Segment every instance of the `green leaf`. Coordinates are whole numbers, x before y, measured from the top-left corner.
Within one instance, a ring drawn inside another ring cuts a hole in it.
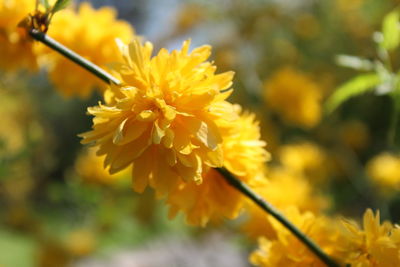
[[[52,9],[52,12],[53,14],[67,7],[71,0],[57,0]]]
[[[346,55],[337,55],[335,58],[336,63],[341,66],[350,68],[363,71],[371,71],[374,67],[374,66],[373,62],[367,59],[354,56]]]
[[[382,30],[383,36],[383,40],[381,44],[384,49],[388,50],[392,50],[398,47],[398,46],[400,42],[400,34],[399,21],[400,17],[397,9],[393,11],[386,15],[383,21]]]
[[[335,91],[326,102],[325,107],[328,113],[330,113],[336,109],[337,107],[350,98],[361,94],[366,92],[374,88],[382,82],[379,75],[375,73],[368,73],[370,74],[365,74],[357,76],[350,80],[345,83],[339,87]]]
[[[50,5],[48,1],[48,0],[40,0],[40,4],[44,6],[47,11],[50,7]]]

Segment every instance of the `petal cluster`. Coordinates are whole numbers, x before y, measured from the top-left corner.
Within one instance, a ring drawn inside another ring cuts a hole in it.
[[[167,202],[170,206],[170,217],[174,217],[181,210],[186,216],[186,221],[190,224],[204,226],[210,221],[217,222],[227,218],[232,219],[236,218],[242,210],[246,198],[234,188],[226,182],[219,172],[214,169],[209,169],[204,175],[202,184],[186,183],[182,182],[168,197]],[[255,180],[264,178],[263,173],[265,166],[265,162],[270,158],[264,147],[266,143],[260,140],[260,130],[254,114],[245,112],[241,114],[240,108],[237,108],[238,117],[235,121],[226,123],[219,123],[222,135],[222,150],[224,157],[223,166],[238,178],[244,182],[251,183]]]
[[[371,266],[400,266],[400,228],[397,226],[393,226],[390,222],[385,222],[381,224],[379,210],[375,215],[371,209],[369,209],[364,213],[363,220],[363,226],[362,228],[355,222],[347,220],[343,220],[343,233],[344,237],[340,244],[346,259],[346,263],[356,267]]]
[[[184,42],[181,51],[175,50],[170,53],[162,48],[157,55],[152,56],[153,45],[148,42],[142,45],[138,39],[127,46],[119,42],[123,58],[121,63],[114,66],[122,81],[122,85],[109,88],[105,95],[106,103],[88,109],[89,113],[94,116],[92,130],[81,135],[84,139],[82,143],[91,143],[99,148],[97,155],[105,155],[104,165],[112,174],[132,165],[133,188],[140,193],[149,185],[154,188],[160,197],[177,187],[180,181],[202,183],[203,173],[210,167],[219,167],[223,165],[222,140],[219,122],[232,120],[236,118],[233,106],[225,100],[229,95],[233,72],[215,74],[216,68],[212,63],[207,61],[211,51],[210,46],[203,46],[189,51],[189,41]]]
[[[273,75],[270,80],[267,80],[264,85],[265,92],[264,96],[268,107],[278,113],[286,122],[303,127],[308,128],[315,126],[319,122],[321,115],[321,102],[322,98],[321,89],[313,80],[301,73],[291,68],[283,68]]]
[[[27,69],[32,71],[37,70],[38,66],[36,55],[34,51],[34,43],[26,34],[23,30],[18,29],[18,23],[30,12],[34,9],[34,1],[28,0],[1,0],[0,5],[0,69],[7,71],[14,71],[22,68]]]

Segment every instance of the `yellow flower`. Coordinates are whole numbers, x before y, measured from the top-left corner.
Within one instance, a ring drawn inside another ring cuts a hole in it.
[[[72,256],[77,257],[81,257],[86,256],[90,254],[95,250],[96,246],[96,240],[95,235],[91,230],[87,229],[78,229],[69,233],[65,241],[65,245],[66,249],[71,255]]]
[[[366,168],[367,172],[373,183],[379,186],[383,193],[392,193],[400,188],[400,157],[386,152],[387,153],[382,153],[376,156],[368,162]]]
[[[103,168],[103,164],[105,157],[96,155],[96,151],[94,148],[90,148],[79,156],[75,164],[75,169],[78,174],[85,182],[99,184],[110,184],[123,177],[125,177],[125,171],[115,174],[111,175],[107,170]]]
[[[76,11],[72,9],[66,9],[55,14],[48,31],[48,35],[67,47],[100,67],[105,68],[111,63],[120,60],[120,53],[115,41],[116,37],[126,42],[131,41],[134,37],[134,29],[127,22],[116,19],[116,11],[110,7],[103,7],[97,10],[93,9],[89,3],[82,3]],[[41,53],[47,53],[46,59],[49,64],[49,75],[51,80],[64,96],[70,96],[77,95],[83,97],[87,97],[94,87],[104,90],[106,86],[103,81],[74,63],[55,52],[41,46]]]
[[[226,182],[222,176],[215,169],[211,169],[203,176],[203,183],[198,185],[193,182],[185,183],[180,183],[176,190],[169,195],[167,202],[170,206],[170,217],[174,217],[180,209],[186,216],[186,220],[188,224],[205,226],[209,221],[218,222],[225,218],[232,219],[236,218],[242,209],[244,202],[244,198],[239,192]],[[254,115],[245,112],[232,124],[226,125],[222,131],[223,142],[222,143],[222,149],[224,157],[224,167],[243,181],[250,182],[262,174],[265,162],[269,159],[269,154],[264,150],[265,142],[260,141],[260,130]],[[241,112],[238,108],[237,112]]]
[[[355,267],[378,266],[400,266],[400,230],[397,225],[395,228],[390,222],[384,222],[381,226],[379,211],[374,215],[371,209],[367,209],[363,218],[363,229],[361,229],[355,222],[343,220],[343,230],[344,238],[340,242],[340,247],[345,258],[346,264],[350,264]]]
[[[280,114],[281,117],[289,123],[308,128],[315,126],[319,122],[321,115],[321,89],[315,82],[305,75],[291,68],[283,68],[273,75],[271,79],[266,81],[264,85],[265,92],[264,96],[268,107]]]
[[[176,35],[181,34],[186,32],[201,22],[204,17],[204,15],[205,11],[203,6],[196,4],[190,3],[192,4],[186,4],[182,5],[176,17],[176,26],[175,33]]]
[[[27,69],[33,71],[38,69],[36,53],[35,55],[33,48],[34,43],[26,34],[23,30],[17,28],[18,23],[28,15],[34,8],[35,1],[29,0],[0,0],[0,69],[7,71],[15,71],[21,69]]]
[[[296,22],[294,24],[294,32],[302,38],[307,39],[311,39],[316,37],[321,31],[321,27],[316,17],[309,13],[302,13],[296,18]]]
[[[366,0],[354,0],[350,1],[342,0],[336,0],[336,5],[338,9],[342,12],[353,12],[359,10],[363,5],[365,1]]]
[[[176,50],[171,53],[162,48],[157,55],[152,57],[152,44],[148,42],[143,46],[136,40],[128,46],[120,44],[124,62],[120,64],[116,71],[120,74],[124,85],[111,87],[106,98],[108,104],[102,104],[88,109],[89,113],[95,116],[93,120],[93,130],[81,135],[84,139],[82,143],[92,143],[99,147],[97,155],[106,155],[105,166],[110,166],[110,172],[114,173],[132,165],[133,186],[136,191],[141,192],[150,184],[160,197],[176,187],[180,181],[194,181],[199,185],[202,181],[202,174],[208,167],[220,167],[224,163],[221,146],[222,139],[218,123],[228,120],[232,121],[237,117],[231,104],[225,101],[231,91],[223,91],[231,86],[233,71],[215,75],[216,67],[210,62],[206,61],[210,54],[211,49],[208,45],[197,48],[189,53],[189,41],[184,42],[181,52]]]
[[[249,261],[257,266],[268,267],[274,267],[279,266],[292,267],[309,266],[322,267],[327,266],[320,261],[318,257],[314,254],[300,241],[296,237],[277,221],[271,217],[270,222],[273,228],[277,232],[277,236],[275,240],[269,240],[264,237],[259,238],[259,249],[252,253]],[[336,251],[336,247],[340,245],[337,241],[340,235],[335,228],[335,222],[323,216],[317,217],[310,212],[301,213],[295,207],[291,207],[284,212],[288,219],[324,250],[328,255],[335,255]]]
[[[327,175],[327,158],[323,150],[315,144],[308,142],[301,142],[301,143],[286,145],[281,147],[279,151],[279,156],[281,164],[285,167],[290,171],[294,172],[295,174],[299,174],[311,179],[312,181],[316,182],[320,182],[324,181]]]
[[[222,148],[224,156],[224,167],[228,169],[232,173],[237,176],[242,177],[242,180],[246,180],[247,177],[253,177],[262,172],[265,162],[270,159],[270,154],[265,149],[266,143],[260,139],[260,131],[259,122],[255,120],[255,115],[251,113],[245,112],[239,116],[237,120],[222,127],[223,128],[223,139]],[[239,106],[235,106],[237,114],[240,114],[241,110]]]
[[[268,180],[257,180],[251,184],[252,188],[261,196],[277,208],[281,210],[295,205],[300,211],[310,211],[318,213],[329,206],[329,200],[317,194],[312,188],[309,182],[302,176],[289,171],[284,168],[272,168],[268,174]],[[272,238],[276,236],[276,232],[270,223],[269,215],[268,215],[260,208],[253,203],[249,203],[247,209],[249,217],[242,227],[242,230],[247,233],[250,237],[255,238],[262,236]]]

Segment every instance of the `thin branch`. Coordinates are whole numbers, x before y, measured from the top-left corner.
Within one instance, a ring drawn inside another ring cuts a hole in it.
[[[69,49],[47,35],[35,29],[30,29],[29,33],[34,39],[41,42],[46,45],[50,48],[56,51],[77,64],[90,72],[105,82],[109,84],[113,83],[119,85],[120,81],[107,72],[91,62]]]
[[[232,175],[227,169],[223,168],[217,168],[216,170],[223,176],[228,183],[250,199],[257,205],[272,216],[281,223],[312,251],[315,255],[319,257],[327,266],[332,267],[339,267],[339,265],[323,252],[321,248],[303,233],[298,228],[285,218],[283,214],[281,213],[273,206],[256,193],[249,187],[241,181]]]

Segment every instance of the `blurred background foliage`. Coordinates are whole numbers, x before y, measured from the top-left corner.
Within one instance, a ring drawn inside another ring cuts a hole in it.
[[[313,191],[316,197],[310,200],[293,196],[294,203],[304,201],[304,209],[317,210],[359,218],[366,207],[380,209],[383,218],[398,224],[400,217],[400,155],[398,150],[399,136],[390,144],[387,139],[393,107],[389,96],[370,93],[351,99],[329,115],[325,115],[323,103],[339,85],[356,75],[357,71],[337,66],[334,58],[340,54],[350,54],[369,59],[376,58],[375,44],[372,38],[374,32],[380,30],[383,17],[395,8],[397,3],[393,0],[328,0],[324,1],[302,0],[253,0],[195,1],[172,0],[126,1],[99,0],[91,2],[94,7],[111,6],[118,10],[118,18],[130,22],[138,33],[153,42],[158,47],[177,48],[184,39],[192,38],[193,47],[206,43],[213,46],[213,59],[221,71],[235,70],[234,92],[231,99],[256,113],[261,123],[263,137],[272,156],[269,166],[271,180],[281,189],[275,191],[277,205],[285,205],[281,199],[288,193],[299,189],[298,181],[302,180],[304,192]],[[139,196],[132,191],[129,171],[110,176],[102,167],[102,160],[93,156],[93,152],[80,145],[77,135],[91,128],[90,117],[85,115],[87,107],[95,105],[102,95],[97,91],[85,98],[70,97],[66,98],[57,91],[44,70],[37,72],[0,70],[0,266],[106,266],[94,259],[108,259],[122,250],[140,251],[157,241],[158,254],[175,246],[176,250],[195,249],[187,253],[193,261],[209,255],[196,245],[178,246],[182,241],[161,241],[172,237],[199,244],[216,232],[222,235],[219,248],[234,251],[237,258],[229,266],[245,266],[247,253],[255,244],[237,235],[242,219],[222,225],[199,229],[186,226],[181,216],[169,222],[164,205],[155,199],[150,190]],[[399,52],[395,50],[391,52],[392,65],[399,66]],[[226,251],[224,261],[204,266],[226,266],[228,259]],[[163,266],[156,263],[144,263],[139,266]],[[62,75],[75,75],[67,72]]]

